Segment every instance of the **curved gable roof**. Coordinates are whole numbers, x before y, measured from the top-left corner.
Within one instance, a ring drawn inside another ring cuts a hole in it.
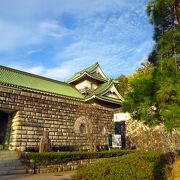
[[[77,90],[73,87],[66,83],[54,80],[40,76],[17,70],[10,68],[2,66],[0,66],[0,84],[5,85],[12,86],[20,88],[30,89],[45,92],[60,95],[64,96],[69,97],[80,99],[84,99],[84,96]]]
[[[121,103],[123,99],[123,98],[118,92],[118,96],[120,96],[120,99],[118,99],[110,97],[105,96],[104,93],[108,91],[113,85],[114,87],[114,79],[113,81],[112,79],[100,85],[95,91],[90,94],[91,95],[86,96],[86,101],[88,101],[94,98],[97,99],[113,103],[120,104],[121,104]]]
[[[101,69],[98,62],[85,69],[81,71],[78,71],[80,72],[74,74],[74,76],[73,76],[66,81],[67,83],[71,83],[81,78],[82,78],[82,76],[86,75],[91,76],[91,78],[101,81],[105,82],[109,79],[103,74],[105,73],[102,72],[104,77],[102,77],[96,76],[90,73],[94,71],[99,67],[101,71],[102,71]]]

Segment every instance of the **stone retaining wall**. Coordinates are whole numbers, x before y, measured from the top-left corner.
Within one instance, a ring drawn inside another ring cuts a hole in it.
[[[88,159],[73,161],[67,163],[52,165],[42,166],[38,166],[34,169],[29,169],[28,172],[29,173],[41,174],[45,174],[56,173],[66,171],[71,171],[76,170],[89,164],[100,161],[100,160],[105,159],[103,158],[101,159]]]
[[[11,128],[9,148],[12,149],[19,149],[23,150],[29,148],[29,149],[36,148],[37,150],[39,143],[40,139],[44,130],[48,130],[50,139],[53,147],[61,148],[62,147],[66,148],[70,147],[74,150],[85,149],[92,149],[92,146],[101,145],[106,145],[108,141],[108,134],[113,133],[113,125],[112,121],[114,110],[109,108],[105,108],[100,106],[94,105],[90,105],[83,102],[68,98],[58,96],[50,94],[37,92],[24,89],[17,89],[13,87],[4,86],[0,86],[0,111],[13,113],[11,120]],[[86,133],[76,132],[75,123],[80,125],[80,121],[85,124]],[[104,134],[101,133],[102,128],[106,128]],[[74,122],[78,121],[78,123]]]
[[[144,124],[140,121],[134,120],[130,120],[126,121],[126,144],[128,149],[132,148],[146,150],[150,151],[150,150],[154,151],[169,152],[180,152],[180,131],[175,129],[170,133],[166,132],[163,125],[162,124],[154,127],[150,127]]]

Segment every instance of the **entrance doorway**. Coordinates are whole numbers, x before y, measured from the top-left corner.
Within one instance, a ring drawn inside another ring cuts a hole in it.
[[[11,121],[12,113],[8,113],[0,111],[0,150],[4,149],[8,149],[9,145],[10,136],[11,128]]]
[[[119,122],[115,122],[115,134],[120,134],[121,136],[122,149],[125,149],[126,147],[126,128],[125,121],[121,121]]]

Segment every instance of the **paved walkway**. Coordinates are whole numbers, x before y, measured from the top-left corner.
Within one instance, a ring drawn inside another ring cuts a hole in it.
[[[67,171],[65,172],[60,173],[58,174],[52,175],[46,174],[48,175],[44,174],[32,174],[34,175],[28,174],[14,175],[0,176],[0,180],[72,180],[71,176],[74,174],[74,171]]]

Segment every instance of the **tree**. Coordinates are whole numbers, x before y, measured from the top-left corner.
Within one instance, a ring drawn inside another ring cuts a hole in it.
[[[119,83],[118,82],[117,89],[122,96],[124,96],[124,95],[128,88],[128,79],[125,75],[121,74],[117,79]]]
[[[156,42],[164,35],[164,33],[168,31],[173,29],[174,27],[178,27],[180,23],[180,16],[179,11],[180,9],[179,0],[150,0],[147,6],[147,14],[148,14],[150,18],[150,22],[154,27],[154,35],[153,37]]]
[[[150,1],[147,7],[147,12],[150,18],[150,21],[154,27],[154,39],[156,43],[155,47],[156,53],[152,52],[153,56],[149,56],[148,60],[152,63],[152,58],[153,60],[155,68],[154,76],[155,88],[154,95],[156,100],[156,104],[158,104],[159,111],[159,115],[169,131],[174,127],[180,127],[179,115],[180,115],[179,105],[180,101],[180,96],[179,91],[180,93],[179,68],[178,68],[180,49],[180,8],[179,4],[180,4],[179,0],[154,0]]]
[[[155,66],[157,62],[158,55],[157,48],[158,47],[154,46],[152,52],[149,54],[148,61],[154,65]]]
[[[172,130],[172,128],[180,128],[180,107],[179,109],[180,101],[180,74],[179,70],[180,54],[180,4],[179,0],[150,0],[147,6],[147,14],[149,15],[150,21],[154,28],[154,34],[153,38],[155,41],[155,45],[152,52],[149,55],[148,59],[149,63],[142,64],[144,67],[136,70],[129,80],[128,92],[125,97],[125,101],[123,103],[123,110],[131,112],[134,117],[152,124],[159,122],[163,122],[168,130]]]
[[[154,109],[153,108],[155,104],[155,100],[153,96],[154,92],[154,82],[153,77],[154,69],[152,65],[152,64],[145,62],[147,63],[143,63],[141,68],[137,69],[135,73],[131,76],[129,76],[128,83],[128,90],[125,96],[125,101],[123,101],[122,105],[122,109],[125,113],[127,111],[131,113],[132,116],[136,119],[142,120],[147,123],[153,125],[151,124],[157,123],[158,120],[159,122],[158,116]]]

